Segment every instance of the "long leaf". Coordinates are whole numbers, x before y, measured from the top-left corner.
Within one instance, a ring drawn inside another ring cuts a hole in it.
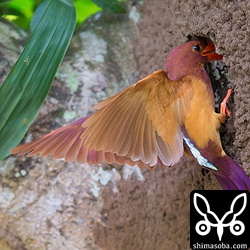
[[[35,118],[38,111],[47,95],[57,70],[64,56],[70,42],[74,30],[76,19],[75,8],[72,0],[49,0],[47,7],[41,19],[18,60],[7,77],[0,89],[0,161],[9,154],[9,149],[15,146],[21,141],[29,126]]]

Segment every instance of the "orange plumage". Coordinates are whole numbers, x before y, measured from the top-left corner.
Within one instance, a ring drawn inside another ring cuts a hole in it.
[[[225,120],[225,114],[217,114],[214,110],[214,98],[209,78],[204,69],[204,63],[210,60],[223,58],[215,52],[214,44],[205,44],[199,41],[192,41],[173,49],[166,61],[166,70],[159,70],[130,86],[114,96],[107,99],[95,106],[96,112],[86,117],[58,129],[36,141],[16,147],[11,152],[21,154],[29,153],[28,157],[39,153],[41,156],[50,155],[54,158],[63,158],[67,161],[87,162],[91,164],[103,162],[145,166],[151,169],[157,165],[162,166],[171,166],[178,162],[183,154],[185,144],[185,150],[190,152],[199,163],[213,172],[224,188],[232,189],[236,188],[243,189],[250,186],[249,179],[240,167],[234,166],[224,171],[224,166],[215,165],[217,159],[224,159],[226,155],[222,148],[218,131],[221,122]],[[234,186],[235,181],[230,174],[236,169],[236,177],[243,179],[238,185]],[[230,182],[229,187],[221,181],[221,177],[226,178],[226,182]],[[215,150],[216,159],[213,159],[213,147]]]

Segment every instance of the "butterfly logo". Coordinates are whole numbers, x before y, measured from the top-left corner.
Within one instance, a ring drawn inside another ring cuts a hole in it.
[[[224,231],[224,227],[229,227],[231,233],[236,236],[243,234],[245,230],[245,226],[243,222],[239,220],[237,220],[237,216],[238,216],[243,212],[246,207],[247,203],[247,197],[246,193],[244,193],[240,194],[233,199],[232,204],[231,202],[230,210],[225,213],[222,217],[221,220],[212,210],[211,212],[210,206],[206,198],[202,195],[198,193],[195,193],[193,199],[194,206],[196,210],[204,219],[203,219],[196,223],[195,229],[198,234],[202,236],[208,235],[212,227],[218,228],[217,229],[217,233],[219,240],[220,241],[221,241]],[[243,203],[242,207],[238,210],[234,204],[239,203],[240,199],[243,199]],[[204,206],[200,208],[199,208],[198,204],[198,200],[203,203],[203,206],[205,204],[206,211],[201,211],[204,210]],[[227,223],[225,223],[226,218],[228,218],[229,214],[232,218],[231,221]],[[213,219],[213,222],[211,222],[211,219]]]

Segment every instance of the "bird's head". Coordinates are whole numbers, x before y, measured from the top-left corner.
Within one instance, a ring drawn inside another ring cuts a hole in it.
[[[197,75],[202,68],[202,71],[204,67],[204,63],[214,60],[222,60],[222,55],[217,54],[215,51],[215,47],[213,43],[206,43],[199,41],[191,41],[184,44],[173,49],[168,56],[166,60],[166,71],[169,78],[173,81],[177,81],[185,76],[190,75]]]

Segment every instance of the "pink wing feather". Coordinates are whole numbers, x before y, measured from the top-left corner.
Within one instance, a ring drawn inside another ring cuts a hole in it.
[[[102,102],[94,107],[99,110],[94,113],[53,131],[47,135],[36,141],[21,145],[11,150],[11,153],[20,155],[28,153],[28,157],[37,154],[44,156],[51,155],[54,159],[63,158],[67,161],[75,161],[79,163],[85,163],[94,164],[106,162],[111,164],[115,163],[122,164],[137,165],[141,167],[146,166],[153,169],[156,165],[163,166],[169,166],[177,163],[183,154],[183,139],[178,124],[179,114],[170,118],[172,120],[176,119],[174,133],[169,134],[169,142],[162,139],[151,121],[147,106],[148,97],[152,98],[151,92],[158,89],[162,92],[168,80],[164,71],[157,71],[135,84],[130,86],[116,95]],[[173,103],[169,103],[169,108],[174,107]],[[155,100],[156,105],[160,105],[159,100]],[[161,124],[165,121],[163,115]],[[157,94],[155,98],[159,98]]]

